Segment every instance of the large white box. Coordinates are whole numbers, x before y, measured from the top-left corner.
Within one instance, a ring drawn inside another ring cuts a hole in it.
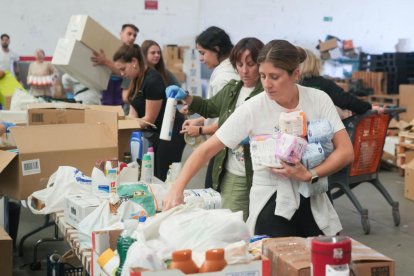
[[[75,39],[80,41],[88,47],[93,50],[98,52],[102,49],[104,51],[107,58],[111,59],[115,52],[119,49],[122,44],[121,40],[119,39],[103,27],[97,22],[89,16],[85,15],[72,15],[66,29],[65,38]]]
[[[64,38],[59,40],[54,53],[52,61],[52,64],[63,71],[73,76],[90,89],[105,90],[107,87],[111,73],[111,70],[105,66],[95,66],[91,60],[93,53],[93,51],[81,42],[74,39]]]
[[[96,197],[89,195],[70,195],[65,197],[64,214],[64,218],[66,223],[76,228],[77,228],[80,222],[88,215],[98,207],[100,203],[100,199]]]

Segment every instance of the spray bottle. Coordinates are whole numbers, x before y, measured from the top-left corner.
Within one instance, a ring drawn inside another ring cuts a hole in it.
[[[175,118],[176,111],[177,101],[175,98],[169,97],[167,100],[166,106],[161,129],[160,134],[160,139],[168,141],[172,141],[171,140],[173,129]]]

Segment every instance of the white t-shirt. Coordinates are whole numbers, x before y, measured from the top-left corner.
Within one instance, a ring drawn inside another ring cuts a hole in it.
[[[0,69],[4,71],[7,70],[9,70],[15,77],[14,68],[14,63],[19,61],[19,57],[16,53],[9,49],[9,52],[4,52],[2,48],[0,48]]]
[[[84,103],[82,104],[93,105],[100,105],[101,103],[101,93],[95,90],[89,89],[86,90],[78,94],[76,93],[83,90],[87,87],[81,83],[76,79],[70,75],[66,73],[62,76],[62,85],[64,89],[68,89],[73,90],[75,100]]]
[[[207,98],[209,99],[215,95],[231,80],[239,80],[240,78],[236,71],[231,64],[228,58],[220,63],[213,71],[210,77],[207,94]],[[205,125],[210,125],[218,121],[217,117],[212,119],[206,119]]]
[[[246,175],[245,168],[244,155],[244,151],[243,146],[239,145],[234,149],[229,149],[228,152],[226,166],[226,170],[235,175],[240,176],[244,176]],[[242,87],[239,93],[239,95],[236,104],[236,109],[245,102],[246,99],[251,93],[254,89],[254,87],[249,88],[245,87]]]
[[[287,110],[268,97],[266,93],[261,93],[248,101],[237,109],[216,132],[218,139],[230,148],[235,148],[247,136],[251,137],[256,135],[265,134],[273,134],[279,131],[279,117],[281,112],[285,112]],[[255,226],[257,217],[263,207],[270,198],[278,189],[278,185],[290,185],[296,191],[300,181],[278,177],[267,167],[261,166],[254,171],[252,188],[250,194],[249,218],[247,222],[251,231],[253,231]],[[330,97],[322,91],[312,88],[305,87],[298,85],[299,93],[299,103],[297,107],[305,112],[308,121],[323,118],[327,118],[333,126],[335,132],[345,128]],[[325,196],[317,196],[319,203],[312,205],[312,198],[311,203],[312,212],[317,222],[322,220],[329,221],[328,226],[322,225],[331,232],[323,232],[332,234],[341,229],[340,223],[336,213],[329,201]],[[326,180],[326,176],[319,181]],[[297,202],[291,205],[297,205]]]

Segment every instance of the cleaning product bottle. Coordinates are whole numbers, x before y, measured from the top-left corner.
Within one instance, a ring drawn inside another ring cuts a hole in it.
[[[175,118],[177,102],[178,101],[174,98],[168,98],[166,104],[163,120],[163,121],[160,133],[160,139],[168,141],[172,141],[171,140],[173,129]]]
[[[119,266],[119,256],[111,249],[109,248],[105,251],[98,257],[97,262],[100,266],[107,274],[108,275],[113,275],[116,273],[117,269]]]
[[[142,132],[138,131],[132,133],[130,141],[131,153],[132,161],[136,161],[140,164],[142,159],[143,153],[143,141]]]
[[[198,273],[199,271],[198,267],[196,265],[192,259],[192,251],[189,249],[185,250],[174,251],[172,254],[172,259],[170,267],[170,269],[176,269],[180,270],[184,273],[187,274]]]
[[[224,258],[224,249],[220,248],[218,249],[213,249],[206,251],[205,256],[205,260],[201,267],[200,268],[200,273],[207,272],[221,271],[227,264],[227,263]]]
[[[150,156],[151,160],[152,175],[152,179],[154,175],[154,160],[155,154],[154,149],[153,147],[149,147],[148,150],[147,154]]]
[[[141,182],[142,181],[148,184],[151,184],[153,179],[153,170],[151,156],[148,154],[144,154],[142,161]]]
[[[117,241],[117,249],[120,261],[119,266],[116,273],[117,276],[121,275],[122,273],[123,266],[126,259],[127,253],[129,248],[136,240],[132,236],[133,232],[136,230],[137,226],[137,221],[135,220],[125,220],[124,223],[125,228],[124,230],[119,237]]]

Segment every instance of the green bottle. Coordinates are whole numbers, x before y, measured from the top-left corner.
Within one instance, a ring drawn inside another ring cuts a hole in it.
[[[117,276],[120,276],[122,273],[123,266],[126,259],[127,253],[129,248],[136,240],[136,239],[132,237],[133,232],[137,229],[137,221],[135,220],[125,220],[124,223],[125,228],[122,232],[117,241],[117,249],[120,261],[119,266],[116,273]]]

